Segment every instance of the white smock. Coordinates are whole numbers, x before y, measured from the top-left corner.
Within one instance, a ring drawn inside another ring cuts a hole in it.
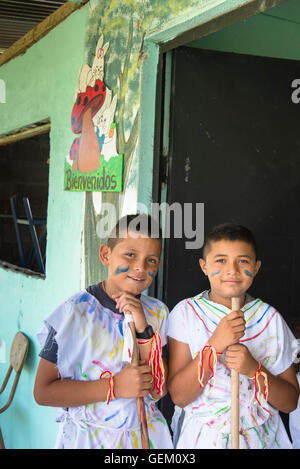
[[[129,327],[122,314],[118,314],[105,307],[92,295],[85,290],[74,295],[57,308],[46,320],[43,328],[38,336],[41,346],[45,343],[50,325],[56,332],[55,339],[58,345],[57,366],[61,378],[85,381],[99,379],[102,372],[109,371],[114,374],[119,373],[123,367],[127,365],[132,352],[132,343],[128,334]],[[139,429],[136,399],[117,398],[110,400],[109,404],[102,402],[65,409],[59,409],[60,414],[57,420],[59,424],[59,431],[55,448],[74,449],[119,448],[130,449],[142,447]],[[172,442],[167,423],[149,394],[144,400],[151,448],[173,448]],[[167,342],[166,334],[168,315],[167,307],[161,301],[141,294],[140,300],[144,309],[147,322],[160,334],[162,346]]]
[[[215,387],[211,379],[196,400],[182,409],[176,406],[172,423],[174,434],[174,444],[177,449],[186,448],[218,448],[223,449],[231,447],[230,425],[231,421],[231,372],[225,363],[225,353],[218,359],[215,372]],[[248,348],[252,356],[274,375],[280,375],[292,365],[295,354],[299,347],[298,343],[280,314],[271,306],[259,299],[251,299],[242,309],[246,322],[245,334],[240,341]],[[239,447],[252,449],[269,448],[291,448],[291,444],[278,411],[271,406],[265,401],[260,406],[254,397],[254,381],[245,376],[240,374],[240,424]],[[206,291],[196,296],[179,302],[171,312],[169,318],[168,336],[178,341],[188,344],[193,359],[202,350],[223,317],[230,313],[230,309],[209,300],[208,292]]]

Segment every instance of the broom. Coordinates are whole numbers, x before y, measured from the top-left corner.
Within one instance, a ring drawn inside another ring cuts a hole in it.
[[[239,374],[236,370],[231,370],[231,449],[239,449]],[[240,305],[239,298],[233,296],[232,301],[232,310],[235,311],[239,310]]]
[[[138,415],[139,425],[141,437],[142,447],[144,449],[150,449],[146,415],[145,410],[145,406],[143,397],[137,397],[136,400]],[[131,364],[138,366],[139,364],[139,352],[137,344],[136,335],[135,325],[133,319],[129,323],[130,328],[133,340],[133,344],[132,359]]]

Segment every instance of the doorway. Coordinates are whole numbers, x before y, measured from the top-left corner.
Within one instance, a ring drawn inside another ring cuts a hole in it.
[[[300,285],[297,267],[300,259],[300,249],[298,241],[300,233],[300,214],[298,208],[300,197],[300,108],[291,99],[293,79],[300,77],[300,62],[296,61],[198,49],[187,47],[179,47],[173,51],[169,166],[167,203],[204,203],[204,234],[215,224],[231,221],[243,224],[253,231],[257,239],[262,267],[249,293],[270,303],[279,310],[288,323],[296,321],[298,315],[296,301]],[[164,300],[171,310],[179,300],[195,295],[208,288],[208,283],[197,262],[202,251],[185,248],[186,238],[171,238],[166,239],[164,271]]]

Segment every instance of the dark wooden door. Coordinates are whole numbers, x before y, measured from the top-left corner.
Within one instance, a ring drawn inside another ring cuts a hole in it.
[[[204,202],[204,232],[216,224],[231,221],[243,224],[252,230],[256,236],[260,251],[262,267],[250,292],[275,306],[290,324],[300,319],[297,300],[300,286],[300,106],[292,102],[292,81],[300,76],[300,62],[295,61],[201,50],[183,47],[175,50],[173,57],[169,174],[167,203]],[[208,288],[207,280],[200,270],[198,262],[202,250],[185,249],[186,238],[176,239],[166,239],[164,299],[170,308],[182,299]]]

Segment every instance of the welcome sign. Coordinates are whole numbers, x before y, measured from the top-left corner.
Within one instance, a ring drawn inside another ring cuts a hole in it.
[[[65,162],[64,189],[68,191],[112,191],[121,192],[123,189],[122,185],[123,165],[123,154],[110,158],[109,162],[106,162],[103,155],[100,156],[100,163],[98,168],[90,173],[83,173],[77,169],[73,170],[70,164],[66,160]]]
[[[112,191],[119,192],[123,190],[122,184],[123,170],[123,154],[118,154],[117,147],[117,124],[114,119],[117,103],[117,94],[112,98],[112,91],[104,84],[104,58],[109,46],[108,42],[103,46],[104,39],[102,34],[98,41],[92,66],[85,64],[80,68],[77,88],[75,94],[75,99],[71,116],[71,128],[73,133],[77,135],[74,139],[64,163],[64,189],[68,191]]]

